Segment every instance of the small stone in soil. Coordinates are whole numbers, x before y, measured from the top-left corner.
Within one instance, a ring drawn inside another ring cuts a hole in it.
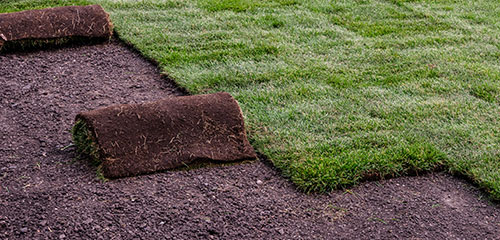
[[[82,222],[85,224],[89,224],[94,220],[90,218],[85,220]]]

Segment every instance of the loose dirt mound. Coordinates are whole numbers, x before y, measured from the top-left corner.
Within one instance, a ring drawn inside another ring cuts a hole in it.
[[[73,132],[74,140],[80,150],[90,155],[96,160],[101,163],[104,176],[113,178],[129,176],[169,169],[189,164],[197,160],[230,161],[257,159],[256,153],[248,141],[245,133],[243,116],[236,100],[228,93],[213,94],[170,98],[148,103],[125,105],[116,105],[78,114]]]
[[[88,38],[109,39],[112,35],[112,25],[108,15],[100,5],[91,5],[89,6],[72,6],[51,8],[39,10],[32,10],[12,13],[0,14],[0,49],[3,47],[10,50],[20,47],[23,48],[32,45],[38,45],[42,42],[62,38]]]

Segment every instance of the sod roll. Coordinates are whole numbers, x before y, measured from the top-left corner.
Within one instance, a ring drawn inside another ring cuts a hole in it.
[[[89,6],[71,6],[32,10],[10,13],[0,14],[0,48],[8,44],[15,45],[20,42],[24,44],[35,41],[53,40],[64,38],[88,38],[109,39],[112,35],[112,31],[113,27],[108,15],[100,5],[91,5]]]
[[[131,176],[179,167],[201,160],[219,161],[224,162],[253,159],[257,157],[255,151],[249,143],[245,132],[243,116],[236,100],[229,93],[218,93],[205,95],[174,97],[152,102],[140,104],[116,105],[81,113],[76,116],[76,122],[73,128],[73,138],[78,151],[89,155],[100,164],[104,176],[110,178]]]

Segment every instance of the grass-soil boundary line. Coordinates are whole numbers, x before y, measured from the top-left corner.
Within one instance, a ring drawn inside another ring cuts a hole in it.
[[[442,163],[431,170],[415,171],[410,171],[400,176],[381,176],[367,175],[362,177],[361,182],[373,182],[407,176],[423,176],[430,173],[447,173],[456,178],[465,180],[478,189],[487,196],[488,200],[496,204],[500,204],[500,199],[496,199],[489,193],[487,188],[483,186],[472,178],[472,177],[457,171],[450,171],[446,163]],[[241,164],[247,164],[259,161],[263,163],[274,171],[278,172],[283,177],[287,179],[297,190],[307,194],[327,194],[331,191],[309,191],[299,186],[296,182],[292,180],[291,176],[285,172],[282,168],[278,167],[271,161],[269,157],[254,147],[259,160],[225,163],[218,163],[211,161],[203,161],[192,165],[179,167],[171,170],[178,171],[189,170],[207,167],[222,166],[231,166]],[[142,58],[157,68],[161,76],[164,80],[173,84],[182,94],[189,95],[193,95],[184,87],[178,85],[174,78],[167,73],[165,73],[158,61],[151,57],[145,55],[132,43],[121,38],[119,33],[114,28],[113,32],[113,36],[110,40],[114,39],[125,46],[129,50],[137,54]],[[345,190],[359,185],[359,183],[346,186],[340,186],[339,190]],[[168,170],[158,172],[165,172],[170,170]],[[250,140],[251,146],[253,141]]]
[[[289,180],[296,189],[303,192],[300,187],[293,182],[289,177],[285,175],[281,169],[275,166],[268,156],[265,155],[259,151],[254,147],[257,154],[257,160],[248,160],[237,162],[219,163],[214,161],[208,160],[203,160],[198,163],[172,169],[172,170],[178,171],[196,169],[205,167],[224,166],[231,166],[241,164],[247,164],[259,161],[263,163],[274,171],[278,172],[282,176]],[[183,87],[178,85],[174,78],[169,75],[163,71],[158,61],[152,58],[145,55],[139,50],[130,42],[121,38],[119,33],[115,30],[113,30],[113,35],[112,39],[114,39],[125,46],[129,50],[137,54],[142,58],[157,68],[162,78],[166,81],[173,84],[183,95],[192,95],[187,89]],[[170,170],[166,170],[164,171],[158,171],[161,172],[165,172]],[[250,141],[251,146],[253,141]]]

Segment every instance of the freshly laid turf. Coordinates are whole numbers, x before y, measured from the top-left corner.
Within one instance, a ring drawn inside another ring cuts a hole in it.
[[[397,176],[443,167],[451,172],[467,176],[489,192],[493,198],[500,199],[500,61],[500,6],[496,0],[467,1],[463,0],[412,0],[384,0],[332,1],[326,0],[221,0],[179,0],[145,1],[94,0],[90,3],[99,3],[108,11],[120,37],[136,46],[144,55],[159,62],[164,71],[193,94],[228,91],[238,100],[246,118],[250,138],[254,147],[264,154],[304,191],[325,191],[354,184],[364,179]],[[51,5],[57,1],[11,1],[0,5],[0,11]]]

